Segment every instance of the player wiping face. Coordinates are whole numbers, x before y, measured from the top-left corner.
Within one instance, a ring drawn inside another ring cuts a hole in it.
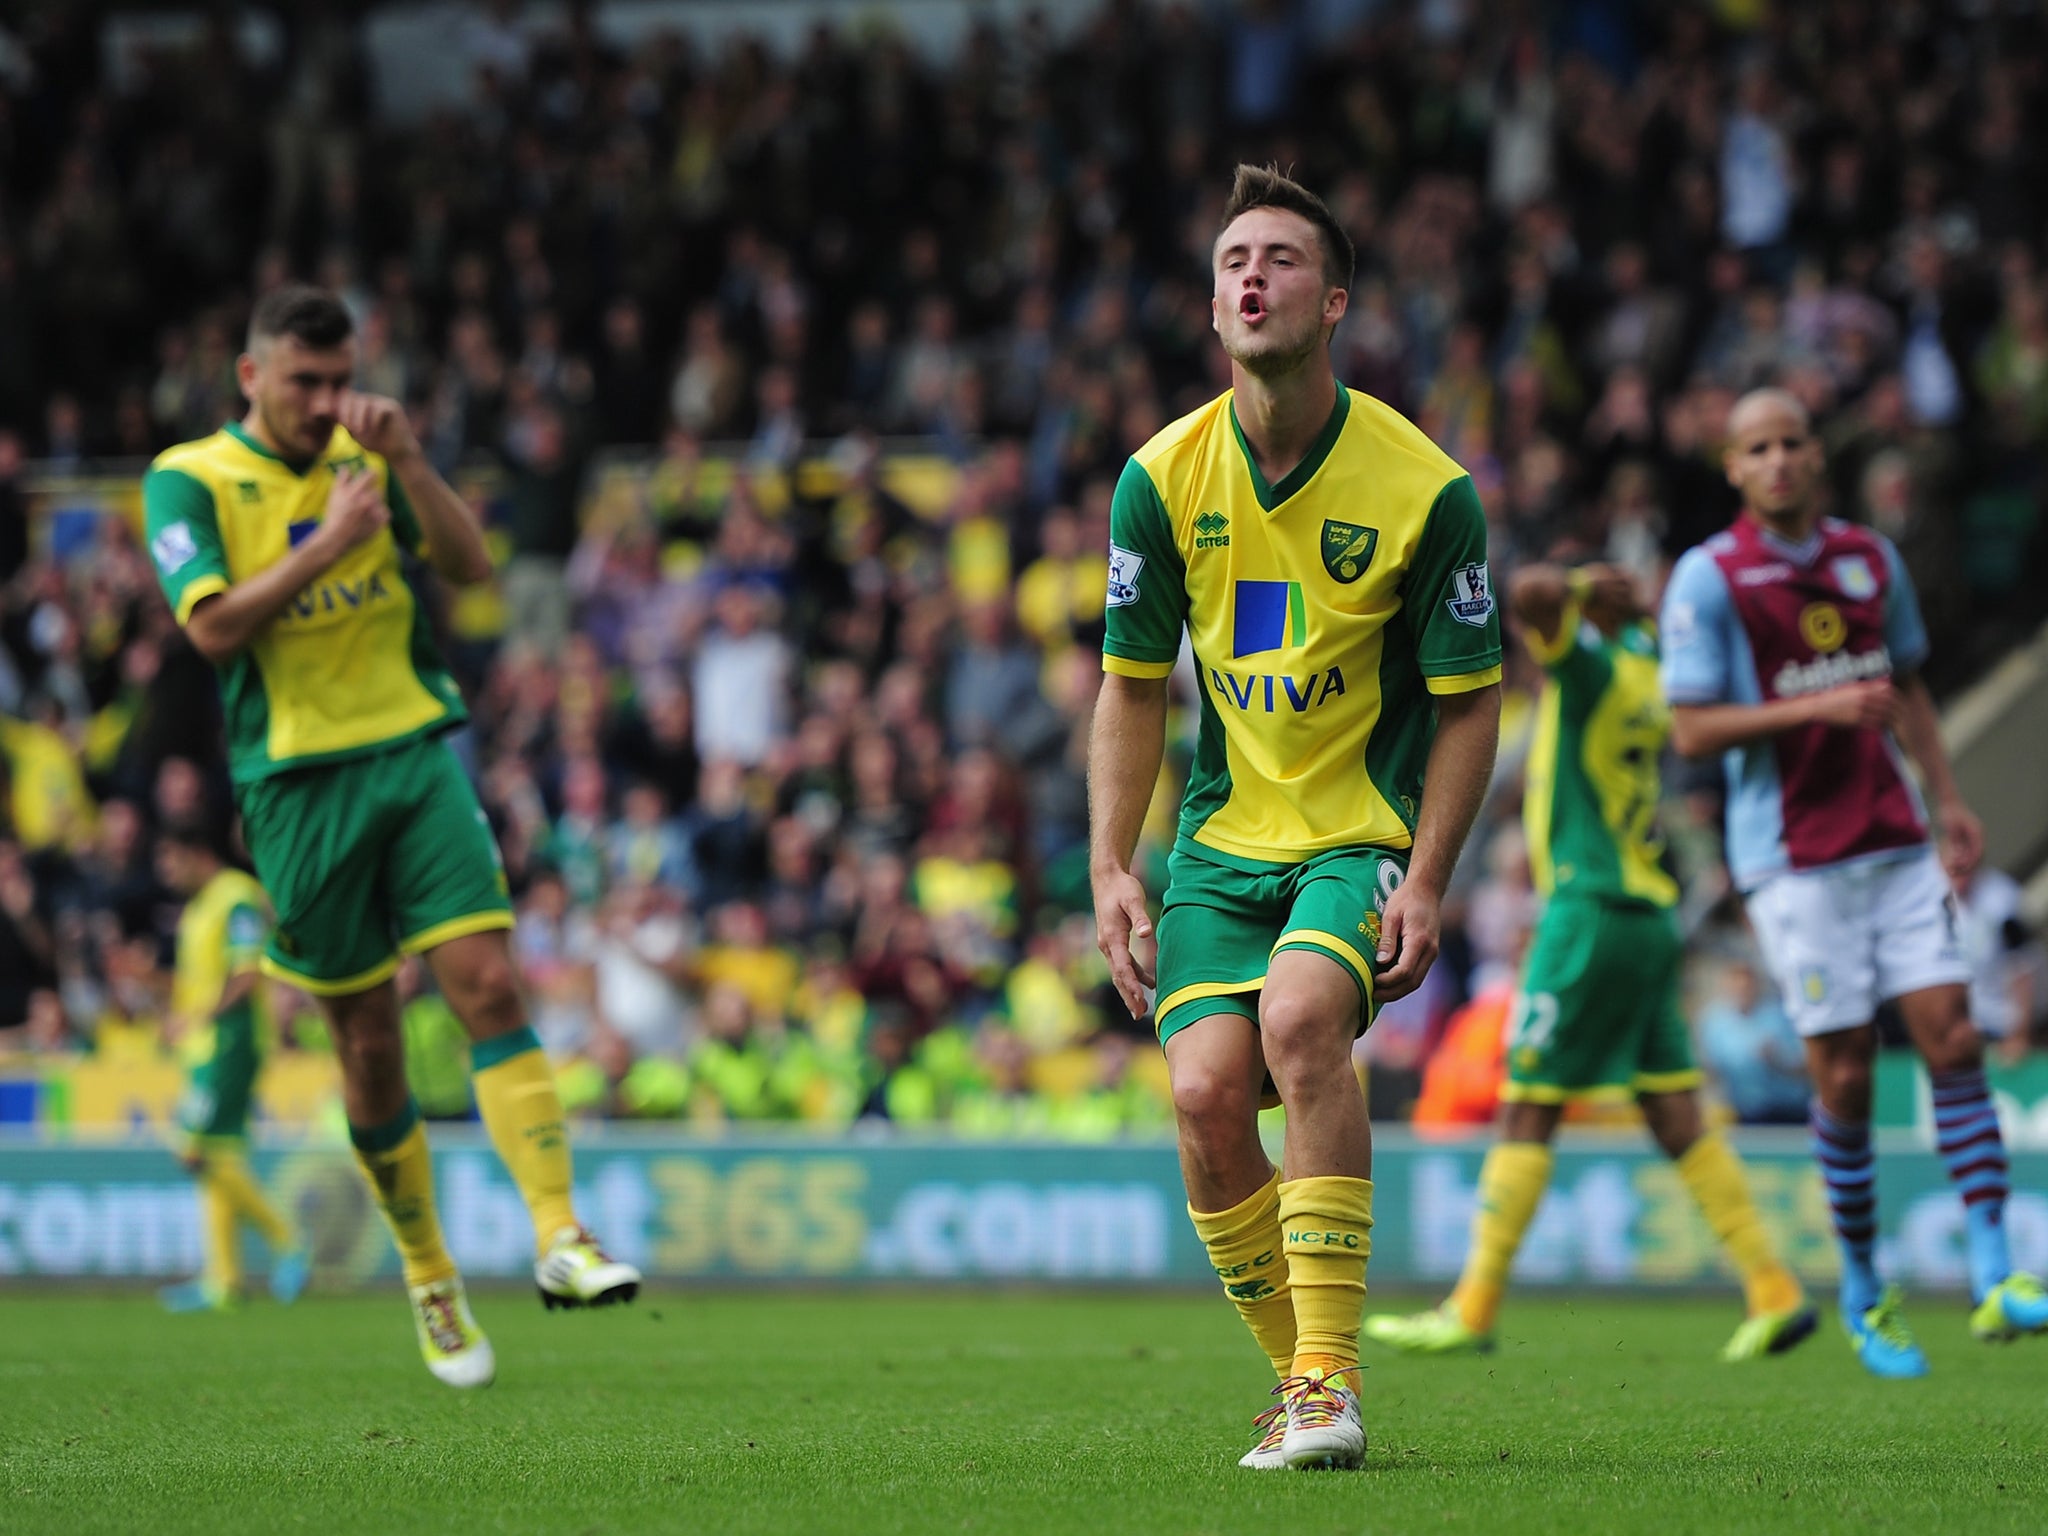
[[[346,428],[359,443],[387,457],[401,450],[405,440],[403,413],[399,403],[352,389],[357,347],[352,335],[333,346],[314,346],[289,333],[273,337],[257,337],[239,363],[240,377],[251,408],[245,426],[290,463],[308,464],[327,449],[338,426]],[[367,536],[388,523],[389,514],[371,473],[346,466],[335,473],[352,523],[360,523]]]
[[[331,347],[314,347],[290,335],[257,338],[242,364],[245,388],[264,436],[286,457],[299,461],[311,460],[326,448],[341,420],[343,399],[349,394],[355,363],[355,344],[352,336]]]

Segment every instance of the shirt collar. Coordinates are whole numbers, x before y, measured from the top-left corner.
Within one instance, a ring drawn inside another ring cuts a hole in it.
[[[1769,548],[1793,563],[1802,566],[1809,566],[1818,558],[1825,541],[1823,530],[1818,524],[1805,540],[1797,542],[1790,541],[1777,534],[1759,520],[1758,527],[1762,542]]]

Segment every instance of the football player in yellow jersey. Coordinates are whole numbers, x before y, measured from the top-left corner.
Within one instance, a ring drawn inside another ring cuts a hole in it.
[[[471,1063],[480,1113],[535,1222],[537,1284],[549,1308],[631,1300],[640,1275],[604,1253],[575,1217],[566,1126],[550,1069],[526,1018],[507,935],[514,919],[495,843],[474,791],[442,737],[467,717],[400,556],[408,550],[456,585],[485,580],[491,569],[481,526],[427,461],[398,402],[350,389],[356,349],[348,313],[332,293],[289,285],[260,299],[237,371],[249,412],[211,437],[166,450],[144,478],[148,548],[177,620],[220,675],[230,770],[251,856],[277,915],[262,967],[319,999],[337,1042],[351,1142],[399,1248],[422,1354],[438,1380],[462,1387],[492,1380],[495,1355],[473,1319],[435,1212],[428,1146],[407,1084],[393,976],[403,953],[421,953],[472,1042]]]
[[[1468,476],[1406,419],[1334,379],[1328,343],[1345,310],[1355,253],[1320,199],[1275,171],[1240,166],[1214,250],[1213,322],[1232,367],[1232,391],[1160,432],[1126,466],[1114,500],[1103,678],[1091,743],[1091,871],[1099,941],[1132,1014],[1154,1013],[1169,1065],[1190,1214],[1224,1286],[1282,1381],[1245,1467],[1361,1466],[1366,1448],[1356,1373],[1371,1225],[1370,1127],[1350,1052],[1378,1005],[1414,990],[1437,955],[1441,896],[1491,776],[1499,725],[1500,629],[1487,573],[1485,520]],[[1156,932],[1131,862],[1162,758],[1170,673],[1186,632],[1193,646],[1202,723]],[[1256,1120],[1268,1076],[1288,1114],[1282,1172],[1270,1166]]]
[[[309,1272],[308,1255],[289,1223],[267,1200],[247,1164],[247,1119],[271,1021],[258,962],[270,927],[267,901],[255,879],[223,861],[206,828],[174,824],[159,831],[157,865],[164,884],[188,900],[178,930],[171,1017],[173,1037],[191,1072],[179,1117],[186,1140],[180,1156],[200,1184],[204,1269],[200,1278],[159,1292],[168,1311],[227,1310],[241,1299],[240,1226],[244,1222],[256,1228],[271,1249],[270,1291],[280,1301],[290,1303],[303,1291]]]
[[[1741,1275],[1748,1315],[1721,1354],[1731,1363],[1786,1351],[1813,1333],[1817,1316],[1796,1279],[1780,1261],[1751,1199],[1741,1161],[1723,1137],[1703,1124],[1696,1068],[1679,994],[1684,941],[1673,915],[1680,889],[1661,866],[1659,761],[1672,727],[1659,680],[1657,635],[1627,573],[1605,565],[1574,569],[1546,562],[1517,570],[1509,595],[1526,644],[1547,673],[1526,773],[1525,820],[1536,886],[1545,900],[1510,1021],[1500,1138],[1482,1168],[1471,1245],[1457,1288],[1440,1307],[1420,1314],[1368,1317],[1367,1336],[1406,1352],[1437,1354],[1490,1350],[1509,1269],[1552,1176],[1552,1139],[1570,1099],[1632,1097]]]

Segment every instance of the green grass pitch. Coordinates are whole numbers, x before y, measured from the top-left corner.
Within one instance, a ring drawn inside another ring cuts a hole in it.
[[[260,1304],[234,1317],[166,1318],[141,1295],[0,1294],[0,1529],[9,1533],[464,1532],[861,1532],[1371,1533],[1449,1530],[1501,1533],[1959,1532],[1974,1536],[2048,1529],[2048,1342],[1989,1348],[1969,1341],[1958,1304],[1924,1299],[1911,1311],[1935,1367],[1928,1381],[1881,1384],[1861,1374],[1832,1320],[1792,1357],[1728,1369],[1711,1358],[1737,1314],[1729,1301],[1511,1297],[1501,1351],[1486,1359],[1410,1360],[1369,1353],[1365,1389],[1370,1461],[1364,1474],[1247,1473],[1235,1469],[1269,1375],[1221,1297],[1185,1295],[694,1293],[653,1291],[632,1309],[546,1316],[529,1293],[481,1293],[474,1300],[500,1354],[497,1385],[464,1395],[437,1385],[419,1365],[400,1296],[313,1297],[288,1310]]]

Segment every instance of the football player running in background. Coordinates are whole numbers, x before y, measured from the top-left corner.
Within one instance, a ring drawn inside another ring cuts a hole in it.
[[[159,1292],[166,1309],[176,1312],[229,1309],[241,1297],[240,1225],[256,1228],[271,1250],[270,1290],[278,1300],[289,1304],[303,1291],[309,1272],[308,1254],[289,1222],[266,1198],[247,1162],[247,1123],[253,1092],[271,1028],[267,989],[258,964],[270,929],[269,904],[254,878],[223,860],[204,826],[171,824],[158,833],[158,877],[187,901],[178,926],[171,1012],[172,1032],[181,1057],[189,1064],[189,1080],[178,1118],[186,1139],[179,1156],[199,1182],[204,1262],[202,1277]]]
[[[1679,887],[1664,869],[1656,815],[1661,796],[1659,763],[1671,726],[1658,681],[1657,637],[1625,571],[1540,564],[1516,572],[1509,596],[1525,642],[1547,673],[1526,771],[1524,818],[1532,872],[1545,902],[1510,1019],[1501,1136],[1483,1166],[1468,1258],[1454,1292],[1439,1308],[1413,1316],[1379,1315],[1366,1320],[1367,1336],[1401,1350],[1431,1354],[1489,1349],[1511,1264],[1552,1175],[1554,1136],[1567,1100],[1631,1095],[1739,1271],[1748,1315],[1721,1353],[1730,1362],[1785,1351],[1813,1333],[1817,1317],[1800,1284],[1777,1257],[1751,1199],[1742,1165],[1723,1135],[1703,1125],[1695,1062],[1680,998],[1683,941],[1673,914]]]

